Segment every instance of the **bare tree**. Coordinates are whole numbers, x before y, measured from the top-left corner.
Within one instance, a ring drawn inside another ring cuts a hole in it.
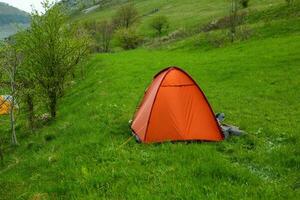
[[[112,23],[108,21],[102,21],[99,25],[100,32],[99,30],[100,35],[102,50],[104,52],[109,52],[110,50],[110,44],[113,36],[114,30]]]
[[[15,44],[9,43],[5,43],[3,48],[2,46],[1,51],[1,67],[9,81],[9,85],[10,95],[11,99],[6,99],[6,101],[9,101],[10,105],[9,110],[10,108],[9,114],[10,112],[10,119],[11,137],[11,141],[13,145],[18,145],[15,128],[15,112],[14,114],[16,100],[15,99],[17,91],[16,88],[16,83],[17,71],[21,63],[19,53],[17,48]]]
[[[134,5],[130,3],[131,4],[126,4],[120,7],[117,12],[116,14],[113,18],[114,26],[115,24],[116,28],[128,28],[138,20],[138,12]]]

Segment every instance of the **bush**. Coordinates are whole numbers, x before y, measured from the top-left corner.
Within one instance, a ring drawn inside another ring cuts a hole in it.
[[[127,50],[130,49],[134,49],[140,44],[142,40],[141,36],[138,35],[134,29],[130,29],[122,28],[124,29],[119,29],[116,34],[116,38],[119,44],[122,48]]]
[[[166,16],[157,16],[153,18],[150,24],[151,28],[153,28],[156,32],[158,36],[161,36],[163,32],[167,31],[167,30],[169,27],[169,22]]]

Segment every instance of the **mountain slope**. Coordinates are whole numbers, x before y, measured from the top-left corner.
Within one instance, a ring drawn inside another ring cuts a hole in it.
[[[16,8],[9,5],[5,3],[0,2],[0,39],[2,39],[11,35],[17,32],[19,28],[24,28],[29,26],[30,19],[29,14]]]

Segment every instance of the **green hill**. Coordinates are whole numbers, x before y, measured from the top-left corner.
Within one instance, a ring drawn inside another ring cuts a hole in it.
[[[134,4],[139,10],[139,22],[138,28],[142,34],[149,36],[153,35],[153,33],[149,26],[149,22],[154,16],[161,15],[168,17],[170,24],[170,32],[178,29],[199,30],[203,24],[205,24],[229,13],[229,3],[222,0],[209,1],[211,0],[188,0],[184,1],[172,0],[149,1],[141,0],[134,0]],[[108,19],[114,15],[116,11],[122,4],[117,2],[124,2],[124,0],[113,0],[110,4],[106,4],[94,11],[86,14],[81,12],[72,17],[73,20],[82,22],[91,21],[100,21],[104,19]],[[252,0],[250,3],[249,10],[261,10],[279,5],[284,3],[284,1],[278,0]]]
[[[30,20],[29,14],[5,3],[0,2],[0,39],[2,39],[16,33],[20,28],[23,28],[28,27]]]
[[[5,164],[0,170],[0,199],[300,199],[299,114],[300,56],[300,17],[298,4],[292,9],[285,6],[284,1],[250,1],[249,14],[242,30],[249,30],[250,37],[232,43],[222,40],[225,30],[215,30],[207,33],[195,32],[187,36],[155,47],[151,45],[134,50],[103,54],[93,54],[84,67],[84,80],[79,75],[69,87],[65,97],[59,102],[58,119],[37,130],[35,134],[25,137],[25,131],[19,128],[20,148],[7,150],[4,160]],[[195,79],[205,93],[215,112],[224,112],[227,117],[226,122],[240,127],[248,133],[244,136],[231,138],[219,143],[200,142],[188,143],[182,142],[145,145],[136,143],[133,139],[128,141],[132,134],[128,124],[145,89],[150,82],[154,74],[166,66],[181,66]],[[226,4],[222,1],[172,1],[138,0],[136,5],[141,13],[146,13],[156,8],[170,17],[173,31],[185,25],[189,30],[213,20],[218,19],[226,14]],[[116,5],[87,14],[80,14],[72,20],[78,21],[100,19],[113,15]],[[141,32],[151,35],[146,25],[151,16],[142,18],[139,25]],[[5,123],[1,121],[0,132],[9,134]]]

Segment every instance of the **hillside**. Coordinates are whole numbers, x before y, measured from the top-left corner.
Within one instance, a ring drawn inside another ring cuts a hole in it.
[[[149,23],[152,18],[158,15],[163,15],[169,18],[170,24],[170,32],[180,29],[188,31],[197,31],[205,24],[229,13],[229,6],[228,2],[221,0],[216,0],[213,2],[209,0],[188,0],[184,1],[172,0],[149,1],[141,0],[129,1],[134,3],[134,5],[139,9],[139,24],[138,26],[139,32],[147,37],[153,37],[153,31],[149,28]],[[114,0],[109,4],[99,8],[89,13],[78,12],[75,16],[72,16],[72,20],[81,22],[94,21],[100,21],[105,19],[109,19],[114,15],[116,11],[122,4],[117,2],[125,2],[121,0]],[[283,1],[277,0],[252,0],[248,10],[261,10],[274,7],[283,3]]]
[[[0,39],[2,39],[11,35],[17,32],[19,28],[24,28],[28,27],[30,20],[28,13],[27,13],[9,5],[5,3],[0,2]]]
[[[15,149],[8,149],[4,158],[5,165],[0,168],[0,199],[296,199],[300,199],[300,134],[299,110],[300,62],[300,24],[299,5],[292,9],[285,6],[283,1],[264,1],[253,1],[248,9],[251,13],[243,26],[252,33],[249,38],[238,40],[233,43],[223,40],[224,30],[213,30],[207,33],[194,32],[182,38],[157,45],[147,45],[134,50],[93,54],[84,65],[84,80],[79,74],[69,87],[64,98],[60,100],[58,118],[31,135],[19,127],[18,135],[21,145]],[[226,116],[226,123],[233,124],[248,132],[243,136],[230,138],[220,143],[208,142],[170,142],[149,145],[136,143],[131,137],[131,133],[128,122],[131,118],[146,88],[156,73],[167,66],[180,66],[192,76],[205,93],[215,112],[224,112]],[[169,16],[172,21],[170,30],[177,30],[184,25],[191,30],[203,24],[223,17],[226,12],[224,1],[210,1],[204,0],[188,1],[170,0],[172,1],[138,0],[136,4],[141,14],[159,7],[161,12]],[[71,20],[80,21],[100,19],[113,15],[115,9],[114,5],[86,14],[80,13]],[[152,38],[151,31],[146,27],[151,15],[139,21],[140,31]],[[2,117],[0,132],[9,134]],[[204,12],[198,12],[201,6]]]

